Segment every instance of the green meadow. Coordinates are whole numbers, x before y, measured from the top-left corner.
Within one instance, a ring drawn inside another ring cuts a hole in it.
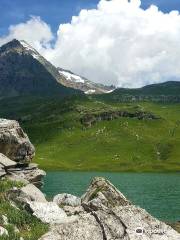
[[[51,170],[106,171],[114,171],[155,172],[171,172],[180,171],[180,104],[163,104],[143,102],[137,103],[115,103],[100,101],[94,97],[75,97],[65,99],[64,101],[55,99],[16,98],[7,100],[0,100],[0,116],[19,120],[22,126],[27,133],[36,148],[36,154],[34,161],[39,163],[40,167],[46,170]],[[161,118],[154,120],[140,120],[133,118],[127,118],[123,117],[109,121],[106,120],[98,122],[88,128],[82,125],[80,120],[82,116],[114,110],[124,110],[132,112],[137,111],[148,111]]]

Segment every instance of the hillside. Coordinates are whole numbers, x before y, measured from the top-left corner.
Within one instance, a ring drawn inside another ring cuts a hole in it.
[[[168,81],[170,82],[166,82],[157,84],[148,85],[144,87],[135,89],[121,88],[119,88],[115,90],[107,95],[97,96],[100,99],[111,101],[116,102],[114,101],[123,102],[134,102],[138,101],[140,102],[144,101],[155,102],[164,102],[168,103],[169,102],[173,102],[177,103],[180,102],[180,82],[172,81]]]
[[[33,95],[44,96],[55,95],[59,97],[62,97],[74,94],[82,93],[80,91],[65,87],[57,82],[55,77],[59,74],[56,68],[42,57],[39,53],[25,42],[23,41],[14,40],[0,47],[0,97],[8,97],[26,95]]]
[[[63,101],[55,99],[31,98],[25,98],[19,97],[0,101],[0,117],[4,117],[14,119],[18,119],[27,132],[35,146],[37,151],[35,161],[39,163],[41,168],[55,170],[72,170],[125,171],[148,171],[152,172],[175,171],[180,171],[180,165],[179,161],[180,151],[179,147],[180,145],[180,115],[179,104],[162,104],[142,102],[143,103],[113,103],[109,104],[91,99],[91,97],[82,96],[80,97],[67,98]],[[85,124],[81,119],[86,119]]]

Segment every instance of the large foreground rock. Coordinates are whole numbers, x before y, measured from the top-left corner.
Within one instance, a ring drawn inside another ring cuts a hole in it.
[[[135,206],[125,198],[126,197],[108,181],[102,178],[95,178],[91,183],[86,193],[81,198],[81,202],[82,211],[74,211],[77,218],[74,223],[64,223],[51,226],[50,232],[44,235],[40,240],[112,240],[180,240],[180,234],[179,234],[169,226],[153,217],[147,212],[145,210]],[[66,205],[63,209],[67,209]]]
[[[0,153],[2,153],[12,160],[18,162],[22,163],[26,163],[30,162],[34,155],[35,151],[34,147],[30,141],[28,137],[24,132],[17,121],[4,119],[0,119]]]

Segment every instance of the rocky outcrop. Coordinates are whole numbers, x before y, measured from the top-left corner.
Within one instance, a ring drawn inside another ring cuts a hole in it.
[[[21,163],[29,163],[32,159],[35,153],[35,150],[28,137],[24,132],[17,121],[12,120],[0,119],[0,153],[2,153],[12,160]]]
[[[107,112],[103,112],[94,114],[85,114],[80,120],[82,125],[83,125],[86,127],[90,127],[96,123],[104,120],[109,121],[123,117],[130,118],[135,118],[141,120],[146,120],[144,119],[152,120],[156,120],[161,118],[149,112],[138,111],[134,112],[122,111],[105,111]]]
[[[40,240],[95,240],[99,239],[106,240],[156,240],[180,240],[180,234],[179,234],[169,226],[153,217],[143,209],[136,206],[126,199],[125,196],[108,181],[103,178],[94,178],[85,194],[81,197],[81,206],[75,207],[76,211],[72,212],[72,205],[70,211],[69,206],[62,206],[65,211],[71,212],[72,216],[76,216],[73,222],[63,222],[60,224],[52,225],[50,232],[44,235]]]
[[[0,119],[0,177],[6,176],[10,179],[14,181],[21,181],[25,183],[25,184],[32,183],[37,186],[42,186],[42,179],[46,174],[44,171],[39,169],[37,164],[31,163],[30,162],[35,154],[35,150],[27,135],[24,132],[17,121],[4,119]]]

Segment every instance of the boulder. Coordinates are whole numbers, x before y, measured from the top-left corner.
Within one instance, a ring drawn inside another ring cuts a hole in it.
[[[62,207],[65,206],[70,206],[74,207],[82,205],[81,204],[81,200],[80,198],[70,194],[64,193],[63,194],[59,194],[54,197],[53,202],[54,202],[60,206]]]
[[[85,203],[89,202],[94,199],[99,199],[100,202],[106,206],[111,207],[119,205],[129,205],[131,204],[119,190],[112,184],[107,180],[103,178],[99,177],[97,177],[93,179],[89,187],[86,192],[81,198],[82,202]]]
[[[53,202],[38,202],[28,201],[29,209],[33,214],[35,216],[41,220],[42,222],[52,224],[58,224],[62,223],[67,222],[67,218],[68,220],[66,213],[60,208],[59,208],[57,204]]]
[[[21,205],[24,208],[28,208],[29,210],[29,202],[38,202],[47,203],[47,200],[46,200],[44,195],[37,187],[32,184],[29,184],[21,188],[16,188],[9,190],[7,195],[10,200]]]
[[[42,202],[47,202],[47,201],[44,195],[37,187],[32,184],[30,184],[26,185],[25,187],[23,187],[20,189],[22,193],[28,196],[29,196],[29,197],[31,201]]]
[[[24,132],[17,121],[4,119],[0,119],[0,152],[2,153],[12,160],[17,162],[24,163],[29,163],[33,157],[35,152],[34,146],[31,143],[28,137]]]
[[[86,192],[81,199],[81,210],[78,206],[78,210],[73,212],[72,208],[77,209],[77,207],[65,206],[64,209],[67,213],[69,211],[70,215],[74,214],[77,218],[73,224],[68,222],[51,226],[51,230],[40,239],[43,240],[95,240],[99,239],[106,240],[174,240],[180,240],[180,234],[178,233],[169,226],[153,217],[143,209],[134,205],[117,189],[107,180],[103,178],[94,178]]]

